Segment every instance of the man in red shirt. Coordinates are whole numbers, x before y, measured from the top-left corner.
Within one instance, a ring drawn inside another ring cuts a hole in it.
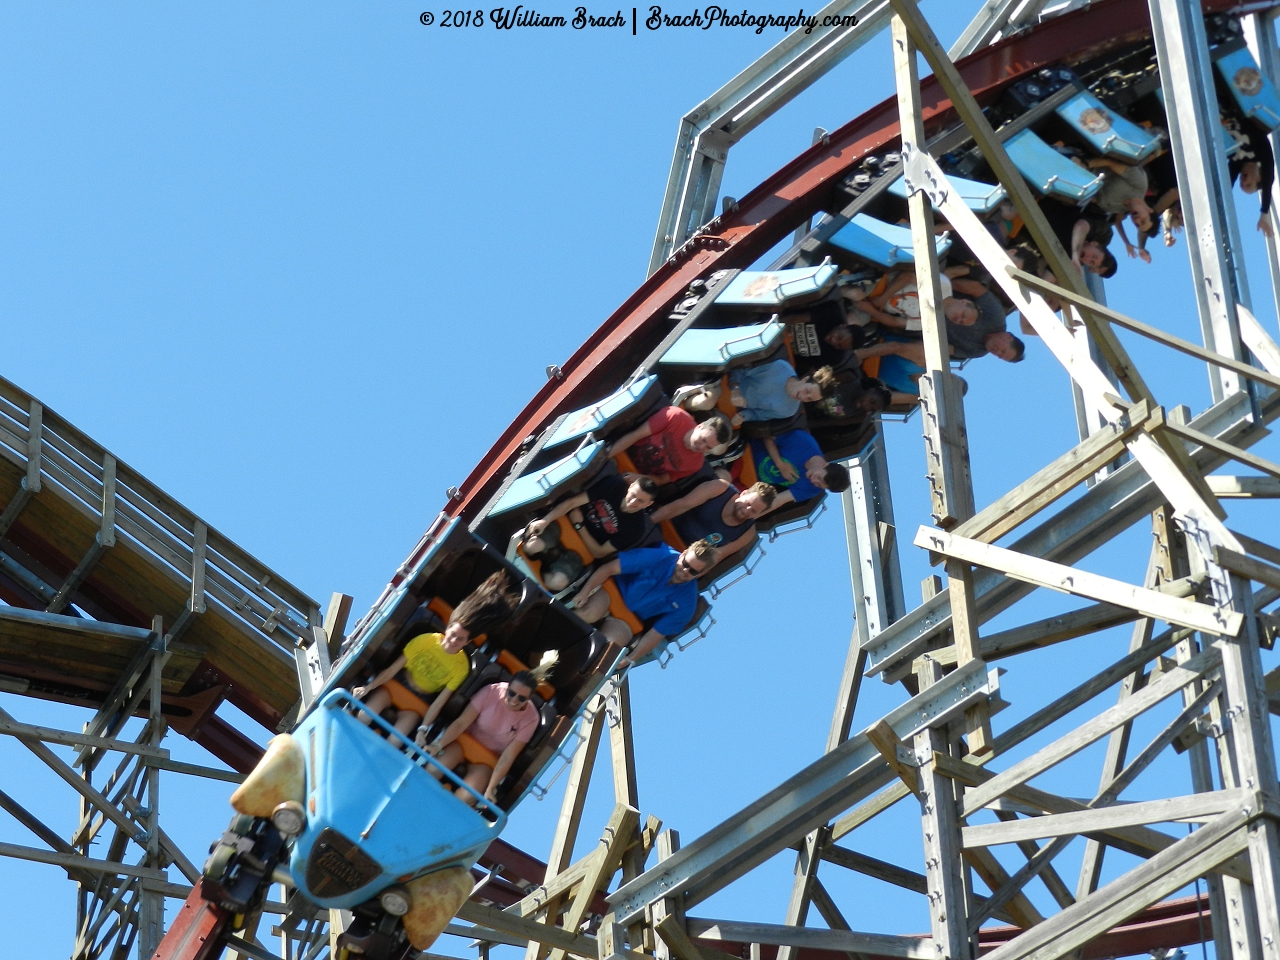
[[[733,438],[732,428],[727,418],[718,413],[698,424],[689,413],[679,407],[669,406],[661,409],[640,426],[624,435],[611,446],[610,455],[629,451],[630,458],[640,473],[651,477],[661,486],[695,474],[704,465],[706,453]]]

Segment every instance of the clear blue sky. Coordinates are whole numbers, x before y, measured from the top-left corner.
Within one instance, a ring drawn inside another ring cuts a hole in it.
[[[457,483],[543,380],[546,364],[560,362],[643,280],[679,117],[781,38],[778,32],[483,31],[425,28],[403,0],[354,4],[14,5],[0,15],[0,313],[5,338],[0,370],[313,596],[350,592],[362,613]],[[812,532],[779,540],[754,578],[716,603],[716,631],[666,669],[638,671],[633,688],[642,807],[692,839],[821,754],[852,621],[842,523],[835,503]],[[978,500],[986,504],[1075,443],[1067,376],[1035,343],[1020,367],[986,359],[969,367],[968,416]],[[738,197],[808,144],[815,125],[834,129],[893,91],[885,33],[732,151],[722,192]],[[2,861],[6,947],[16,955],[50,959],[70,952],[74,889],[53,867]],[[1146,266],[1126,263],[1108,291],[1113,306],[1199,339],[1183,244]],[[1012,719],[1119,655],[1128,631],[1116,631],[1013,662],[1003,684]],[[855,930],[927,931],[924,899],[826,866],[822,874]],[[167,828],[195,861],[225,825],[227,791],[166,775],[162,801]],[[792,859],[783,855],[698,909],[698,914],[778,922],[784,916]],[[14,741],[2,741],[4,788],[69,832],[75,800]],[[918,420],[888,428],[901,539],[928,520]],[[904,803],[850,846],[919,869],[918,815]],[[1139,362],[1165,405],[1207,403],[1204,373],[1192,364],[1139,349]],[[544,857],[559,803],[557,796],[513,815],[507,838]],[[1140,581],[1148,532],[1135,528],[1089,563],[1093,569]],[[1276,331],[1250,199],[1241,199],[1259,316]],[[3,695],[0,704],[25,721],[75,728],[84,712]],[[928,2],[924,10],[948,44],[980,4]],[[1094,750],[1045,782],[1073,795],[1089,791],[1100,758]],[[869,680],[854,723],[862,727],[902,700],[903,691]],[[581,850],[597,836],[613,803],[607,776],[598,780],[586,813]],[[1066,597],[1035,595],[993,628],[1074,606]],[[917,550],[903,546],[909,604],[929,569]],[[1185,765],[1170,760],[1132,792],[1185,782]],[[1274,510],[1233,508],[1232,522],[1263,536]],[[36,842],[0,814],[0,840]],[[175,756],[208,761],[200,748],[174,737]],[[752,11],[790,12],[773,1]],[[569,3],[540,11],[573,15]]]

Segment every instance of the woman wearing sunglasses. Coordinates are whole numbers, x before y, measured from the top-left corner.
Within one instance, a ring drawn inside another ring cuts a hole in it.
[[[554,664],[553,659],[536,668],[517,672],[509,682],[490,684],[476,693],[463,713],[434,741],[424,748],[447,768],[458,772],[468,785],[491,801],[495,801],[498,788],[517,757],[537,729],[540,717],[537,708],[530,702],[533,693]],[[458,787],[456,796],[473,806],[476,800],[470,792]]]

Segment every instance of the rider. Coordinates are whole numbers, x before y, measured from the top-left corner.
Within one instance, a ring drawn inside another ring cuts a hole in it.
[[[470,669],[469,659],[463,649],[470,640],[494,628],[513,614],[520,601],[519,587],[506,571],[498,570],[453,609],[444,633],[426,632],[413,637],[397,658],[366,685],[354,688],[352,694],[358,699],[364,699],[371,712],[380,713],[390,705],[399,710],[393,726],[407,737],[419,723],[428,728],[448,701],[449,695],[465,681]]]
[[[533,670],[520,670],[508,682],[491,684],[481,689],[471,700],[464,712],[435,740],[424,748],[439,759],[442,766],[452,770],[466,764],[461,771],[464,781],[491,802],[496,799],[496,791],[517,757],[537,729],[540,715],[530,700],[540,681],[554,663],[554,658]],[[472,806],[476,802],[473,793],[459,787],[454,794]],[[440,779],[440,771],[432,769],[432,774]]]

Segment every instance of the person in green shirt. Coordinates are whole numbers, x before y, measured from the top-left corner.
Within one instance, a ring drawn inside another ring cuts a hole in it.
[[[501,570],[494,573],[454,608],[444,633],[421,633],[410,639],[399,656],[369,682],[352,690],[353,696],[366,702],[369,709],[379,714],[390,705],[398,710],[394,725],[400,733],[410,737],[416,727],[429,728],[450,698],[468,676],[471,664],[464,648],[471,639],[492,629],[513,615],[520,601],[519,586],[509,574]]]

